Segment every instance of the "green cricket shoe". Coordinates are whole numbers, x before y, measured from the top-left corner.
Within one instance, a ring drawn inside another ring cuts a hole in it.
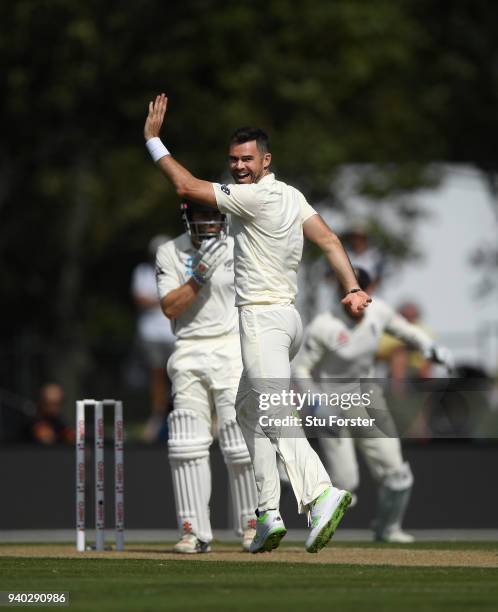
[[[279,546],[280,542],[287,532],[285,526],[278,510],[267,510],[259,514],[256,523],[256,533],[249,547],[249,552],[253,553],[270,552]]]
[[[330,486],[313,502],[310,505],[311,521],[311,531],[305,545],[306,551],[310,553],[316,553],[327,545],[344,515],[352,500],[352,496],[350,492]]]

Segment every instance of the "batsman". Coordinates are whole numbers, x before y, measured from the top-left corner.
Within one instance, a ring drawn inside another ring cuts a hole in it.
[[[233,520],[236,533],[242,540],[243,549],[247,551],[254,536],[254,509],[257,504],[256,487],[248,450],[236,421],[234,405],[242,366],[239,341],[237,312],[234,305],[233,240],[227,233],[226,216],[208,207],[184,201],[181,205],[185,233],[159,247],[156,258],[156,272],[158,291],[163,312],[172,322],[172,328],[177,338],[174,351],[169,360],[167,367],[172,386],[174,408],[168,419],[169,431],[168,448],[178,522],[181,537],[174,550],[179,553],[209,553],[212,536],[209,506],[211,491],[211,478],[209,451],[212,441],[213,414],[216,414],[220,446],[228,471],[234,516]]]

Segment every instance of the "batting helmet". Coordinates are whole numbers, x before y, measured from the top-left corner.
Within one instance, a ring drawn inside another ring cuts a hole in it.
[[[181,204],[182,220],[186,230],[192,240],[199,243],[210,238],[225,239],[228,231],[226,215],[209,206],[200,204],[185,200]],[[194,220],[194,215],[201,212],[203,216],[202,220]]]

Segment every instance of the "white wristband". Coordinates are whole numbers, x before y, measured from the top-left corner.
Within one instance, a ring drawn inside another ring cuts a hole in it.
[[[164,145],[159,137],[154,137],[149,139],[146,143],[146,147],[148,150],[154,162],[156,162],[166,155],[171,155],[167,149]]]

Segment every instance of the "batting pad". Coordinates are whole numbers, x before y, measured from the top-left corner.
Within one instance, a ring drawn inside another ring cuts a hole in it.
[[[378,504],[376,516],[374,520],[374,529],[377,536],[381,538],[393,528],[400,528],[405,514],[411,493],[413,482],[413,475],[409,464],[405,462],[399,470],[393,470],[389,472],[380,487],[378,495]]]
[[[253,469],[247,448],[238,424],[233,420],[224,423],[219,432],[220,446],[228,471],[233,508],[234,528],[237,535],[241,536],[245,530],[254,526],[255,510],[258,504],[257,492]]]
[[[192,533],[204,542],[210,542],[212,538],[209,511],[209,502],[211,494],[211,473],[209,461],[209,449],[212,439],[207,422],[203,419],[198,417],[194,411],[183,409],[174,409],[168,418],[169,429],[168,452],[171,469],[178,524],[181,533]]]

